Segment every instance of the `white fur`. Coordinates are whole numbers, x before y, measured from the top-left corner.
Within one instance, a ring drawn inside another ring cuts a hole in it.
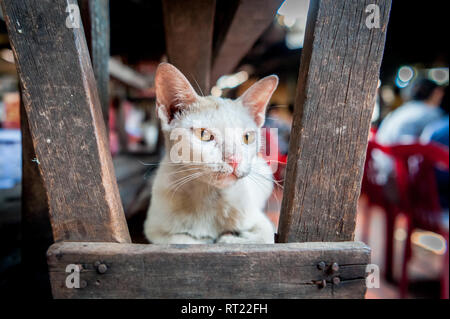
[[[262,116],[248,107],[239,99],[235,101],[211,97],[200,97],[195,95],[195,102],[188,105],[177,104],[180,110],[171,117],[169,108],[158,99],[158,115],[161,119],[162,129],[165,136],[166,152],[154,179],[151,204],[144,226],[144,233],[149,241],[156,244],[194,244],[217,243],[274,243],[274,227],[263,211],[266,203],[273,189],[272,174],[270,167],[258,154],[261,141],[260,127],[256,123],[255,116]],[[181,145],[188,146],[190,159],[198,159],[193,162],[174,163],[173,159]],[[196,128],[207,128],[214,136],[214,140],[206,142],[196,137],[192,131]],[[242,135],[248,131],[256,132],[257,139],[255,143],[248,145],[242,142]],[[239,156],[241,160],[231,179],[233,169],[225,159],[232,155]],[[174,73],[177,81],[185,88],[189,89],[190,85],[184,85],[176,71],[171,67],[164,66],[170,72]],[[180,95],[196,94],[189,92],[176,92],[177,103],[181,100]],[[159,92],[171,98],[170,93],[159,87]],[[217,175],[228,176],[222,180],[216,180]],[[182,137],[183,144],[178,141],[178,137]]]

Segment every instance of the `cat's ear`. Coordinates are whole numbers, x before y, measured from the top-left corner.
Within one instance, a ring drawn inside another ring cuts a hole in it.
[[[188,107],[197,100],[198,96],[186,77],[175,67],[168,63],[161,63],[158,67],[156,71],[155,81],[156,97],[158,108],[158,113],[161,119],[166,121],[168,123],[173,119],[175,114],[183,109]]]
[[[264,124],[265,118],[265,114],[266,108],[272,96],[278,85],[279,80],[276,75],[271,75],[260,80],[249,88],[245,92],[237,101],[241,101],[244,106],[249,108],[251,113],[252,114],[257,125],[260,127]]]

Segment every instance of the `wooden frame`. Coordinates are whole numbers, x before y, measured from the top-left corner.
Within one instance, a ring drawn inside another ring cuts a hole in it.
[[[220,76],[233,72],[240,62],[262,34],[269,26],[273,21],[276,11],[284,0],[247,0],[245,1],[239,1],[236,8],[229,27],[226,31],[223,41],[219,42],[216,46],[216,53],[213,61],[211,81],[213,86]]]
[[[370,249],[362,243],[347,242],[339,243],[299,243],[267,245],[152,245],[98,243],[78,243],[68,242],[55,244],[48,250],[48,263],[54,298],[364,298],[366,267],[370,260]],[[66,266],[73,263],[79,266],[81,283],[80,289],[66,288]]]
[[[94,74],[96,80],[101,107],[105,125],[108,129],[109,121],[109,77],[110,35],[109,0],[79,0],[78,2],[85,32],[86,40],[90,54]]]
[[[341,2],[333,0],[312,0],[310,8],[306,40],[301,65],[283,204],[278,240],[287,244],[265,245],[178,245],[166,246],[129,244],[130,239],[119,197],[101,113],[101,105],[83,29],[65,27],[67,5],[76,4],[76,0],[2,0],[2,6],[23,89],[24,113],[28,121],[31,140],[35,152],[23,152],[33,156],[45,189],[55,244],[48,249],[48,260],[53,296],[57,298],[164,298],[168,297],[203,298],[285,297],[294,298],[363,298],[365,291],[365,266],[369,263],[370,249],[362,243],[338,241],[353,240],[356,198],[359,192],[369,125],[384,44],[391,0],[356,0]],[[215,6],[202,0],[189,0],[200,12],[196,23],[188,23],[205,43],[201,48],[189,48],[186,60],[177,60],[182,52],[174,50],[176,43],[172,21],[185,13],[184,1],[164,0],[169,57],[173,63],[191,67],[206,54],[205,64],[195,68],[194,74],[201,79],[200,88],[208,87],[212,44],[212,29]],[[80,289],[66,287],[66,266],[79,265],[81,281]],[[380,28],[368,28],[365,22],[368,4],[376,4],[380,9]],[[325,243],[292,243],[296,241],[337,241]]]
[[[354,239],[357,201],[360,191],[371,118],[373,111],[390,10],[390,0],[375,1],[371,0],[340,1],[323,0],[311,2],[299,75],[297,94],[286,175],[291,177],[286,180],[278,233],[280,242],[328,241],[348,241]],[[376,4],[379,9],[379,28],[368,28],[367,21],[370,17],[367,8]]]

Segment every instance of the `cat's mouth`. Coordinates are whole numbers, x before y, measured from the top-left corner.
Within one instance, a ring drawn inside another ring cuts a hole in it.
[[[234,174],[236,173],[222,173],[218,175],[217,175],[215,179],[214,185],[217,187],[221,188],[225,188],[230,186],[234,184],[239,178],[239,177]]]

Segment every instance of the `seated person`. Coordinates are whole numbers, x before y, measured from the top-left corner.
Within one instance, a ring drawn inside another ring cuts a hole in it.
[[[383,145],[390,145],[394,144],[415,142],[420,136],[424,128],[429,124],[439,119],[443,116],[443,111],[439,108],[444,94],[444,90],[434,82],[426,79],[424,79],[415,84],[413,88],[412,100],[401,106],[389,114],[382,122],[378,130],[376,137],[376,141]]]

